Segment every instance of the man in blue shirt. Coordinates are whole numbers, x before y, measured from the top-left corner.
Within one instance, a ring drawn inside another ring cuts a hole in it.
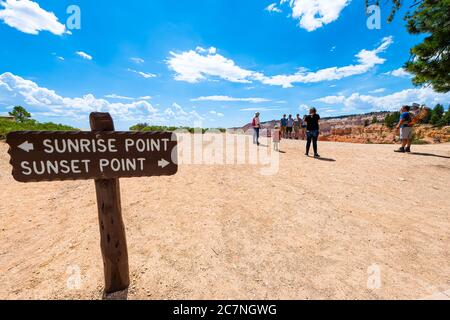
[[[412,109],[408,106],[403,106],[401,110],[400,121],[397,127],[398,130],[400,130],[400,138],[402,142],[402,145],[400,149],[394,151],[396,152],[403,153],[407,153],[411,152],[411,147],[413,136],[413,128],[411,124],[412,120],[412,117],[410,113],[410,109]]]

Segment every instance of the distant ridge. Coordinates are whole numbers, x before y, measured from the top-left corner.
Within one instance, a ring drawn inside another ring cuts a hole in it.
[[[348,125],[363,125],[366,120],[372,121],[373,117],[377,117],[377,121],[383,122],[386,115],[393,113],[393,111],[379,111],[377,112],[372,112],[361,114],[353,114],[337,116],[323,117],[322,118],[322,129],[326,129],[323,126],[324,124],[326,128],[326,122],[335,122],[332,120],[339,120],[342,122],[348,123]],[[271,120],[267,121],[263,121],[261,124],[264,129],[273,129],[276,125],[280,125],[280,120]],[[252,127],[250,122],[242,127],[233,127],[229,129],[239,130],[242,129],[245,131]],[[340,123],[341,126],[346,124]]]

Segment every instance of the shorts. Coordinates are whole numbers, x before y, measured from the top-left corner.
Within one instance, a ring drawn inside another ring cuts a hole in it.
[[[292,133],[293,129],[292,127],[286,127],[286,132],[288,133]]]
[[[404,128],[400,128],[400,139],[403,140],[411,140],[413,137],[413,128],[411,127],[402,127]]]
[[[306,133],[307,137],[311,139],[316,138],[320,137],[319,136],[319,131],[317,130],[313,130],[311,131],[307,131]]]

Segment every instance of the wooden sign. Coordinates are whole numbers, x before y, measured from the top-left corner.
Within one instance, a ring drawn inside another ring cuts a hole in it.
[[[140,133],[128,132],[14,132],[7,135],[7,142],[10,147],[9,151],[13,168],[13,176],[17,181],[24,182],[91,179],[105,179],[129,177],[158,176],[174,175],[177,171],[177,142],[176,137],[173,133],[157,132]]]
[[[13,169],[13,177],[20,182],[30,182],[64,180],[94,179],[95,183],[100,234],[100,244],[103,260],[105,284],[104,292],[108,294],[128,289],[130,282],[125,228],[122,215],[119,177],[135,177],[173,175],[178,171],[177,156],[177,140],[175,134],[164,132],[135,133],[131,132],[116,132],[112,118],[108,113],[91,113],[90,118],[91,132],[14,132],[7,135],[7,142],[10,147],[9,152]]]

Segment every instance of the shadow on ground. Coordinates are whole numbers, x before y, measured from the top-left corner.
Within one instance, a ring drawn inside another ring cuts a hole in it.
[[[446,156],[440,155],[429,153],[423,153],[413,152],[409,154],[413,155],[422,156],[431,157],[435,157],[447,159],[450,159],[450,156]]]
[[[308,156],[309,158],[313,158],[320,161],[331,162],[336,162],[336,160],[335,159],[323,157],[315,158],[311,156]]]
[[[103,300],[127,300],[128,298],[128,289],[125,290],[109,294],[104,293],[102,299]]]

